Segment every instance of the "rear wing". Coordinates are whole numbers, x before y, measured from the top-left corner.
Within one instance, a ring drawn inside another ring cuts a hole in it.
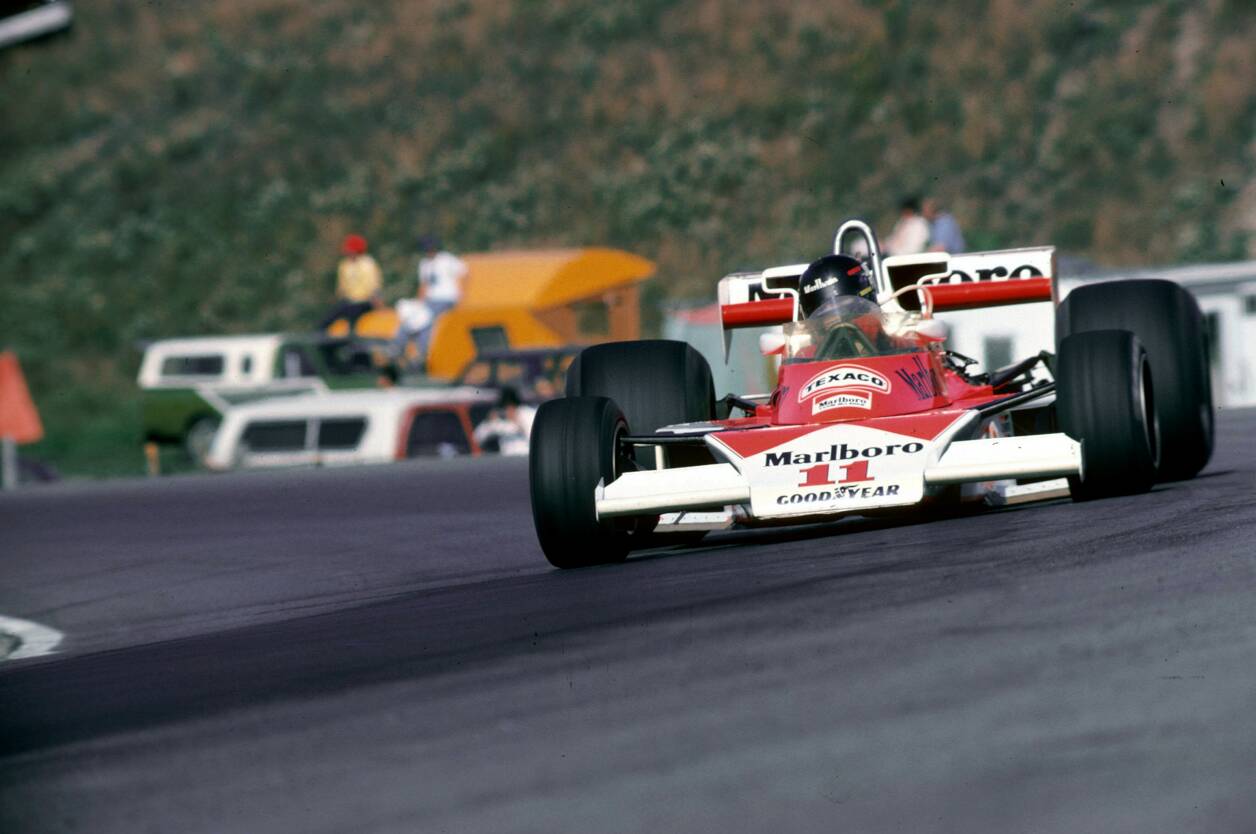
[[[959,310],[1043,301],[1057,301],[1055,248],[1050,246],[956,254],[938,252],[882,257],[871,229],[863,221],[854,220],[844,223],[835,237],[835,251],[856,253],[873,270],[878,302],[888,310],[911,312],[921,311],[923,303],[929,303],[933,311]],[[774,267],[758,272],[736,272],[719,280],[718,296],[726,356],[733,329],[779,325],[797,320],[798,314],[799,280],[808,263]],[[850,241],[864,238],[853,248]]]
[[[927,287],[933,311],[961,310],[1032,302],[1056,300],[1056,263],[1054,247],[1048,246],[950,255],[939,253],[887,257],[882,262],[882,274],[878,283],[878,300],[887,308],[915,312],[921,309],[924,291],[911,292],[908,288],[918,286]]]
[[[804,263],[770,268],[759,272],[737,272],[724,277],[719,282],[717,290],[725,359],[727,361],[731,344],[732,331],[741,328],[779,325],[794,321],[798,318],[799,278],[808,265]]]

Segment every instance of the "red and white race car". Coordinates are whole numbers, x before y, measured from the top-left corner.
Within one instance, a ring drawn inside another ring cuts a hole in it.
[[[1061,495],[1064,477],[1074,501],[1147,491],[1158,481],[1193,477],[1212,455],[1214,419],[1202,316],[1192,296],[1170,281],[1116,281],[1080,287],[1055,306],[1057,349],[977,376],[966,372],[972,361],[944,349],[945,328],[932,313],[1056,299],[1054,249],[1046,247],[953,255],[943,253],[882,257],[873,230],[855,219],[840,226],[833,251],[856,256],[867,272],[869,301],[822,316],[802,316],[806,263],[730,275],[718,283],[725,337],[732,328],[782,324],[782,332],[761,337],[763,353],[780,357],[778,384],[772,393],[714,398],[711,370],[702,355],[684,342],[645,341],[604,344],[584,349],[568,372],[567,397],[543,404],[535,417],[530,450],[530,489],[536,531],[544,554],[555,567],[577,567],[623,560],[631,549],[660,544],[659,534],[725,527],[824,521],[845,515]]]

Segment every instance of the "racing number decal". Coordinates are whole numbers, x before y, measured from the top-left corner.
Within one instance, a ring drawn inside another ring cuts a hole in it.
[[[804,481],[798,485],[800,488],[825,486],[832,485],[834,482],[828,478],[829,470],[829,463],[824,463],[802,469],[801,472],[806,476]]]
[[[868,468],[869,462],[866,460],[861,460],[841,467],[845,475],[844,479],[838,482],[840,484],[862,482],[876,480],[868,475]]]
[[[830,463],[822,463],[800,470],[806,476],[798,488],[817,487],[833,485],[835,482],[829,478]],[[844,475],[843,479],[835,483],[844,484],[872,481],[876,479],[868,475],[868,460],[860,460],[840,467]]]

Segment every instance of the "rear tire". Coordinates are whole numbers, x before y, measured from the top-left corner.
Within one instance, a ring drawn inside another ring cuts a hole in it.
[[[599,396],[611,398],[622,409],[628,423],[636,434],[650,434],[667,425],[712,420],[715,414],[714,389],[709,363],[696,349],[684,342],[668,340],[644,340],[601,344],[584,349],[572,363],[567,376],[567,396]],[[642,465],[652,466],[652,460],[641,460]]]
[[[573,568],[623,561],[630,548],[629,531],[610,520],[598,521],[595,507],[595,490],[599,482],[609,484],[622,472],[625,462],[619,456],[619,437],[627,432],[627,424],[617,405],[606,397],[572,397],[545,402],[538,409],[531,432],[529,466],[531,501],[534,523],[539,543],[548,561],[557,568]]]
[[[1083,476],[1068,479],[1074,501],[1147,492],[1156,481],[1160,446],[1154,406],[1153,372],[1145,350],[1132,333],[1118,329],[1074,334],[1061,341],[1057,362],[1057,408],[1061,431],[1082,443]]]
[[[1206,465],[1213,451],[1215,421],[1203,316],[1193,296],[1177,284],[1163,280],[1121,280],[1089,285],[1074,289],[1058,307],[1056,322],[1057,345],[1073,334],[1112,329],[1132,331],[1147,352],[1156,389],[1155,408],[1162,437],[1163,455],[1159,469],[1159,480],[1191,479]]]

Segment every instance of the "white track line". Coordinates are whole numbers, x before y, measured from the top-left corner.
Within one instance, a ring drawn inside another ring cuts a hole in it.
[[[0,633],[11,635],[19,641],[16,649],[4,659],[21,659],[41,656],[53,653],[65,636],[57,630],[33,622],[15,618],[0,616]]]

